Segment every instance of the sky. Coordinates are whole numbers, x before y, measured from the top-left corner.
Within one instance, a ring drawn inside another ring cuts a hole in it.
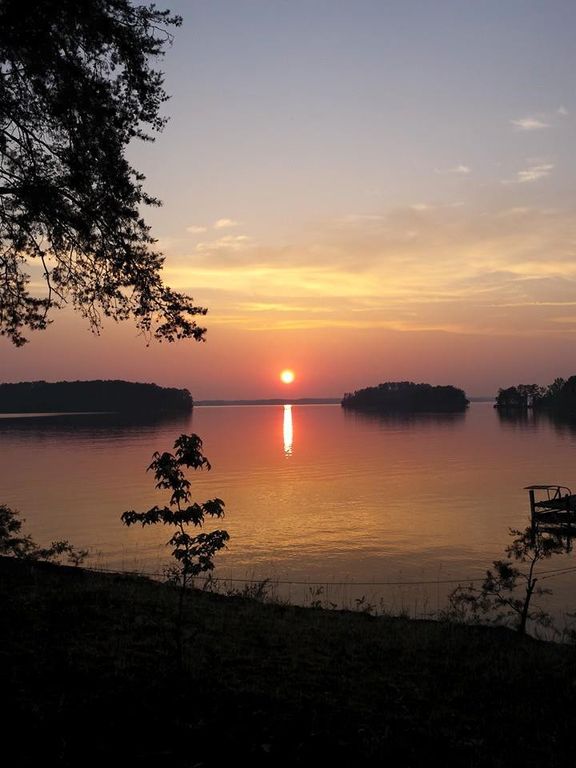
[[[164,204],[144,214],[166,257],[164,280],[208,309],[206,343],[148,344],[129,323],[106,325],[100,336],[92,335],[82,317],[69,309],[55,314],[49,330],[32,334],[30,343],[18,350],[0,338],[0,377],[3,381],[117,378],[189,388],[196,399],[331,396],[394,379],[458,385],[471,396],[492,395],[499,388],[522,382],[544,384],[576,373],[576,160],[574,149],[576,118],[576,4],[569,0],[180,0],[167,5],[185,20],[159,67],[165,72],[167,126],[154,143],[129,147],[130,160],[147,176],[146,189]],[[295,383],[284,386],[277,377],[284,367],[296,371]]]

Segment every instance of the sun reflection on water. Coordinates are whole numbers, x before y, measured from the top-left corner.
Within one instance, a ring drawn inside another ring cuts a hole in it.
[[[283,429],[284,451],[286,456],[290,456],[292,454],[293,446],[293,432],[292,409],[292,405],[288,404],[284,404]]]

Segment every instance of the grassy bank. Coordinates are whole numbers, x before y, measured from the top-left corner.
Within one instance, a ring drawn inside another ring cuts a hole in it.
[[[1,688],[9,713],[3,717],[4,752],[8,742],[20,765],[106,765],[111,762],[139,766],[229,766],[244,758],[253,766],[311,765],[316,764],[383,765],[392,758],[403,766],[429,766],[433,754],[446,766],[561,766],[574,764],[572,735],[576,724],[576,654],[574,648],[521,639],[506,629],[479,628],[261,603],[192,591],[185,605],[185,641],[183,665],[177,664],[175,631],[178,597],[176,589],[142,579],[100,575],[77,569],[0,559],[2,638]]]

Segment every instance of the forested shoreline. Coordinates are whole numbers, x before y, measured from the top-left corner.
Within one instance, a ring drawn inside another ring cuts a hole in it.
[[[0,384],[0,413],[47,413],[70,412],[107,412],[130,413],[159,412],[189,412],[193,406],[192,396],[187,389],[167,388],[151,383],[138,383],[119,380],[95,380],[91,381],[61,381],[52,383],[44,381],[9,383]]]
[[[567,380],[558,377],[550,385],[542,386],[535,384],[519,384],[511,387],[499,389],[494,407],[503,411],[510,410],[522,411],[530,409],[550,412],[559,416],[568,417],[576,416],[576,376],[571,376]]]

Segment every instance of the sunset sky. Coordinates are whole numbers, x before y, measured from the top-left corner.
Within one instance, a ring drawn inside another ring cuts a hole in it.
[[[166,74],[170,122],[154,144],[134,146],[129,155],[147,177],[146,189],[163,200],[163,207],[145,214],[166,257],[165,281],[209,308],[207,343],[146,344],[130,324],[106,326],[101,336],[93,336],[81,316],[70,311],[55,313],[53,325],[20,350],[0,339],[1,380],[119,378],[188,387],[196,398],[331,396],[386,380],[410,380],[461,386],[471,395],[494,394],[498,387],[576,374],[576,46],[576,2],[567,0],[181,0],[167,5],[185,19],[160,66]],[[297,372],[294,384],[283,385],[277,376],[284,367]]]

